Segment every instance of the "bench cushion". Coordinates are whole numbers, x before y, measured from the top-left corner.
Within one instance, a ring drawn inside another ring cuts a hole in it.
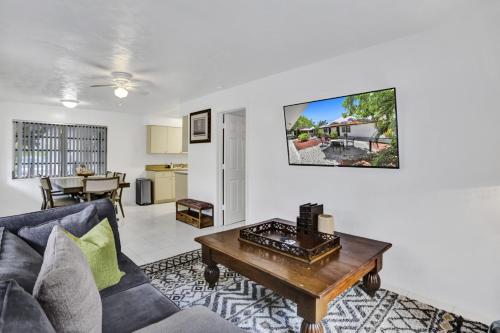
[[[188,199],[181,199],[176,201],[177,204],[187,207],[199,210],[212,209],[213,205],[211,203],[205,202],[198,200],[192,199],[186,198]]]

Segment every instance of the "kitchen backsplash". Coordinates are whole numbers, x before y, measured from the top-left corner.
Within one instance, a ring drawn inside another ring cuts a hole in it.
[[[147,165],[145,166],[145,170],[150,171],[157,171],[173,169],[188,169],[188,164],[186,163],[168,163],[166,164],[157,164]]]
[[[149,165],[159,165],[163,164],[163,165],[172,163],[177,164],[184,164],[188,162],[188,154],[168,154],[170,155],[162,154],[146,154],[146,159],[144,160],[144,164]]]

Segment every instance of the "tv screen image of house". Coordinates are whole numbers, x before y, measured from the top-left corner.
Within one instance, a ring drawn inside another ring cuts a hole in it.
[[[399,168],[399,155],[397,121],[396,88],[380,90],[321,100],[285,106],[284,111],[289,164],[294,165],[320,166],[365,167],[388,168]]]

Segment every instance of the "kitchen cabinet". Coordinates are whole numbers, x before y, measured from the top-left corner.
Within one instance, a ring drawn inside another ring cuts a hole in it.
[[[176,200],[189,198],[188,197],[187,189],[188,187],[188,175],[187,171],[176,171],[175,174],[175,196]]]
[[[151,126],[147,126],[147,153],[166,153],[167,147],[166,148],[167,136],[167,127],[163,126],[149,125]]]
[[[167,136],[167,152],[171,152],[180,153],[182,152],[182,128],[168,127]]]
[[[153,181],[153,201],[155,204],[162,203],[171,202],[175,201],[175,179],[174,172],[170,171],[162,171],[164,172],[156,171],[147,171],[147,177]]]
[[[182,128],[178,127],[163,126],[153,125],[147,125],[147,153],[154,154],[178,154],[182,152]]]

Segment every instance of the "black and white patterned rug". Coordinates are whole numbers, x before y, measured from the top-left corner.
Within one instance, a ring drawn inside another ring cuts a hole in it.
[[[299,332],[301,318],[297,316],[295,303],[280,296],[268,289],[220,265],[220,279],[215,289],[209,289],[203,277],[204,265],[201,261],[201,250],[186,253],[145,265],[141,267],[157,288],[181,308],[188,308],[198,304],[204,306],[248,332]],[[481,323],[464,320],[455,315],[386,290],[380,289],[374,298],[369,297],[359,286],[354,286],[330,303],[328,313],[322,322],[327,332],[455,332],[459,329],[462,332],[487,332],[487,326]]]

